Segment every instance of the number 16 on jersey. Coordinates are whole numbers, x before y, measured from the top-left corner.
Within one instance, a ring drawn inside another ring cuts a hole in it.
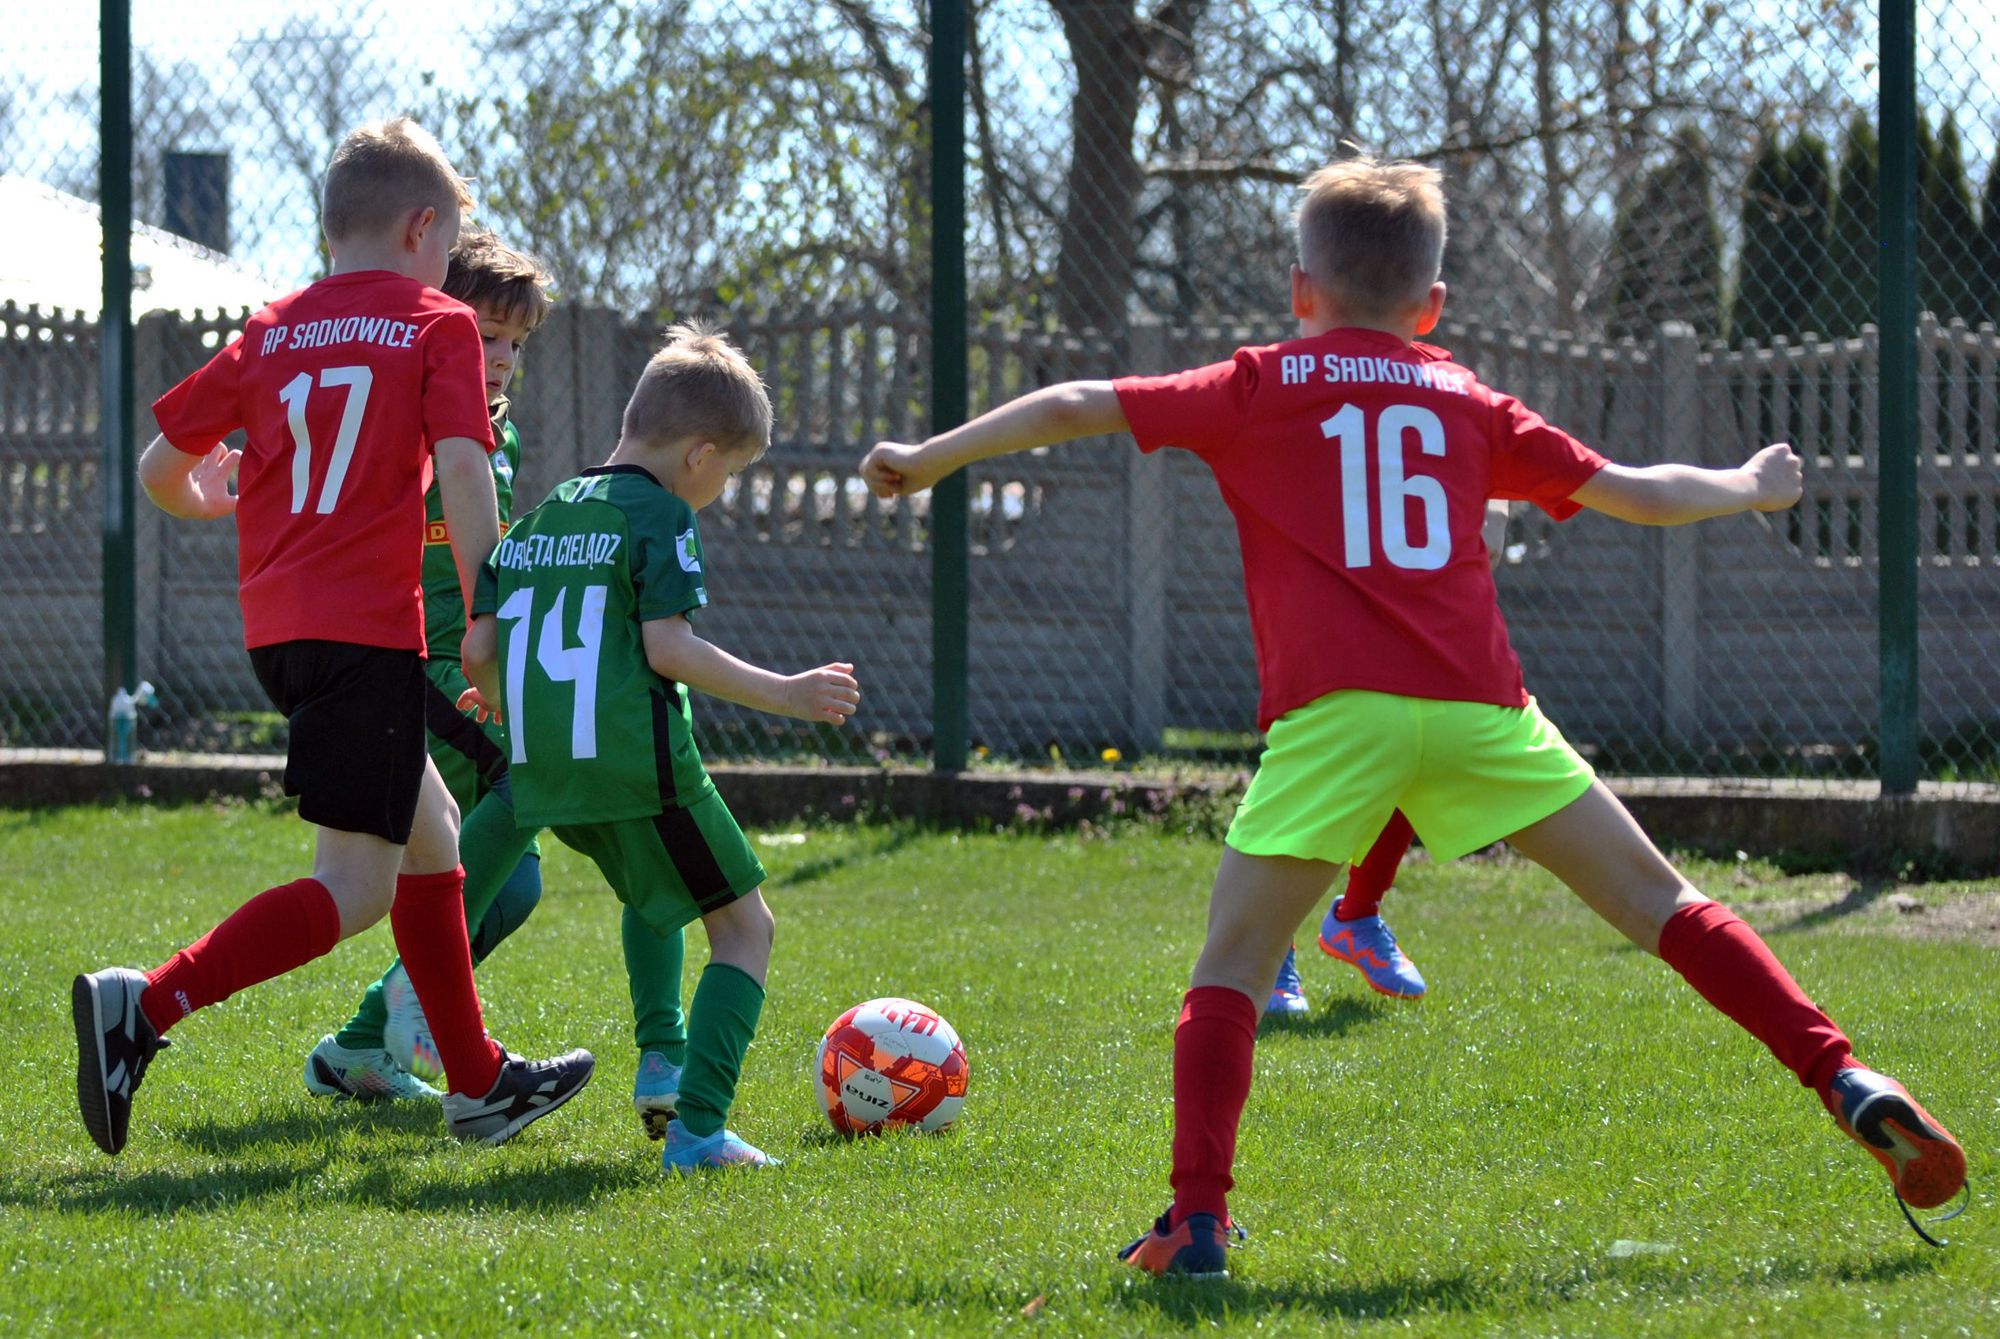
[[[1396,404],[1383,407],[1375,424],[1381,547],[1388,564],[1402,569],[1428,571],[1442,569],[1449,560],[1451,543],[1446,492],[1436,478],[1405,474],[1405,437],[1414,432],[1423,456],[1445,456],[1445,427],[1436,412],[1421,406]],[[1367,464],[1367,415],[1359,405],[1350,403],[1319,425],[1325,438],[1339,441],[1346,566],[1351,569],[1369,567],[1374,560]],[[1420,505],[1423,541],[1411,544],[1406,507],[1412,498]]]

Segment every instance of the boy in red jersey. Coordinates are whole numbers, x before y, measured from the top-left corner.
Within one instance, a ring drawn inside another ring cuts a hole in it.
[[[1667,961],[1701,995],[1767,1046],[1887,1170],[1900,1200],[1925,1208],[1946,1202],[1964,1185],[1964,1152],[1900,1085],[1856,1062],[1847,1038],[1803,993],[1750,928],[1688,884],[1527,697],[1498,607],[1478,528],[1488,498],[1530,500],[1560,519],[1585,507],[1640,524],[1670,524],[1793,505],[1802,493],[1801,465],[1788,445],[1767,446],[1739,468],[1620,467],[1477,380],[1443,351],[1414,342],[1439,319],[1445,212],[1439,173],[1422,165],[1355,159],[1325,167],[1305,181],[1290,294],[1301,337],[1177,375],[1061,384],[1034,392],[919,446],[878,443],[861,468],[879,495],[919,490],[975,460],[1092,435],[1130,431],[1143,451],[1179,445],[1208,463],[1237,522],[1258,655],[1267,750],[1229,832],[1211,897],[1207,936],[1175,1029],[1172,1208],[1120,1257],[1155,1274],[1225,1275],[1225,1247],[1242,1236],[1227,1214],[1236,1132],[1248,1090],[1257,1015],[1289,936],[1335,877],[1400,809],[1439,860],[1503,839],[1553,873],[1635,944]]]
[[[71,1000],[79,1048],[78,1099],[86,1128],[103,1152],[116,1155],[126,1143],[132,1096],[169,1028],[188,1014],[318,957],[390,913],[398,949],[428,1011],[451,1088],[443,1105],[456,1136],[497,1144],[568,1099],[588,1081],[593,1060],[582,1050],[542,1063],[508,1055],[485,1035],[471,973],[456,847],[458,813],[424,747],[423,609],[419,592],[427,460],[438,476],[463,590],[498,539],[480,330],[469,307],[436,291],[470,194],[432,137],[405,118],[357,129],[336,150],[325,179],[322,222],[333,260],[330,276],[250,317],[242,335],[153,406],[161,432],[140,460],[140,479],[157,506],[180,518],[236,517],[245,639],[261,684],[291,725],[285,787],[317,834],[312,876],[267,890],[148,974],[118,967],[76,977]],[[240,456],[220,443],[239,427],[248,439]]]
[[[1380,914],[1381,900],[1391,887],[1414,839],[1414,830],[1401,811],[1395,811],[1365,856],[1349,866],[1347,887],[1324,915],[1316,941],[1325,954],[1356,967],[1373,990],[1396,999],[1420,999],[1427,991],[1426,982]],[[1265,1010],[1270,1013],[1301,1014],[1308,1010],[1292,947],[1288,947]],[[1497,568],[1504,546],[1511,505],[1503,501],[1488,501],[1481,535],[1492,567]]]

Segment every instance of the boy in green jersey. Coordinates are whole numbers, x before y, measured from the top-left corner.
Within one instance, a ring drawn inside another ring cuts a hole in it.
[[[860,701],[852,664],[834,663],[788,676],[751,666],[695,635],[689,620],[708,602],[696,514],[768,448],[772,407],[748,360],[719,334],[683,324],[650,360],[625,410],[619,443],[606,463],[566,482],[514,525],[480,573],[462,662],[478,707],[502,709],[508,727],[510,783],[516,815],[523,826],[545,826],[596,862],[623,903],[661,936],[701,918],[712,949],[689,1010],[685,1070],[679,1075],[677,1114],[668,1124],[662,1166],[679,1172],[773,1161],[725,1127],[741,1063],[761,1012],[774,923],[759,889],[765,872],[702,765],[693,741],[689,687],[754,708],[811,722],[845,723]]]
[[[499,721],[476,722],[455,707],[467,686],[459,661],[466,615],[436,484],[427,490],[422,582],[427,650],[426,745],[465,820],[460,838],[472,963],[477,966],[532,913],[542,894],[538,829],[517,830],[507,798],[506,739]],[[485,387],[497,446],[491,457],[501,534],[508,528],[520,458],[520,435],[510,419],[509,386],[528,338],[548,316],[551,278],[533,258],[502,243],[490,230],[468,228],[453,247],[443,291],[475,310],[484,346]],[[399,959],[370,987],[349,1023],[316,1044],[305,1065],[304,1083],[314,1095],[370,1100],[437,1096],[429,1084],[443,1074],[421,1007]],[[636,1099],[654,1137],[662,1135],[673,1103],[672,1079],[686,1047],[680,1000],[684,948],[680,932],[662,937],[629,913],[622,931],[640,1024],[641,1070],[653,1090]]]

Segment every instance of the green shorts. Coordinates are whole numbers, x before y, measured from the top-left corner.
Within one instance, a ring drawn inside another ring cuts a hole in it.
[[[499,722],[490,719],[482,724],[456,709],[457,698],[470,686],[458,661],[433,658],[425,660],[425,673],[431,687],[426,706],[427,748],[463,819],[490,788],[487,779],[506,770],[509,742]],[[526,853],[540,857],[539,834],[529,844]]]
[[[669,809],[656,816],[601,823],[554,826],[553,831],[568,846],[594,860],[621,901],[635,910],[654,932],[664,936],[762,886],[766,872],[721,797],[712,792],[691,807]]]
[[[1595,774],[1532,702],[1522,709],[1343,689],[1287,713],[1273,723],[1255,776],[1232,822],[1225,841],[1244,855],[1281,855],[1345,864],[1362,859],[1395,810],[1401,809],[1435,860],[1450,860],[1491,844],[1557,812],[1589,790]]]

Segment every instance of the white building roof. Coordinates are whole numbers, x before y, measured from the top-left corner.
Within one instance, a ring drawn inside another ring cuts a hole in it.
[[[101,308],[102,272],[102,228],[96,204],[18,175],[0,173],[0,302],[94,316]],[[223,312],[259,308],[288,291],[290,286],[277,283],[221,253],[158,228],[135,223],[131,240],[134,316],[155,310]]]

